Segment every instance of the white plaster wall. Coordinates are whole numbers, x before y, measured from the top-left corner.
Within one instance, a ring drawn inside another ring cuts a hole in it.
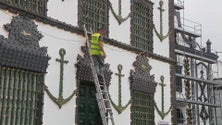
[[[0,9],[0,35],[4,36],[6,39],[8,36],[8,30],[7,32],[4,28],[4,25],[11,22],[12,18],[13,15],[14,17],[14,14],[12,14],[7,11]]]
[[[64,65],[64,76],[63,97],[66,98],[71,95],[76,88],[76,69],[74,65],[76,62],[77,54],[82,54],[81,47],[84,44],[85,40],[84,38],[73,33],[68,32],[46,24],[36,21],[37,26],[38,24],[38,29],[44,36],[40,41],[40,46],[48,46],[48,53],[51,58],[49,61],[49,65],[47,69],[47,73],[45,77],[45,83],[48,87],[49,91],[56,97],[58,97],[59,91],[60,63],[55,61],[56,58],[60,59],[59,51],[61,47],[66,50],[66,54],[64,58],[70,62]],[[118,103],[118,77],[114,74],[119,72],[117,68],[118,64],[122,64],[123,66],[122,74],[126,75],[122,79],[122,105],[126,105],[130,99],[129,78],[130,70],[135,68],[132,65],[136,58],[137,54],[106,44],[105,45],[105,50],[107,54],[106,62],[110,64],[110,68],[113,73],[111,81],[110,90],[111,97],[116,104]],[[75,124],[75,105],[76,103],[75,96],[66,104],[63,105],[61,109],[50,99],[45,92],[44,101],[43,121],[44,125],[71,125]],[[155,74],[155,81],[160,83],[160,77],[162,74],[165,78],[165,82],[167,85],[165,88],[165,111],[170,107],[170,75],[169,64],[159,61],[153,59],[149,59],[150,63],[152,67],[151,74]],[[130,104],[125,111],[119,114],[113,109],[114,114],[114,118],[117,125],[121,125],[123,124],[130,125]],[[12,18],[11,14],[5,11],[0,11],[0,18],[1,16],[0,25],[0,34],[7,37],[8,33],[3,29],[3,24],[10,23]],[[158,85],[156,89],[155,98],[159,108],[161,107],[161,87]],[[48,6],[52,6],[51,9],[53,8],[53,5],[49,5],[55,2],[57,6],[65,3],[58,3],[62,1],[56,1],[50,2],[50,0]],[[161,119],[159,115],[155,111],[155,122],[158,123]],[[170,122],[171,121],[170,114],[163,120]],[[124,17],[129,13],[126,11],[122,11],[122,14]],[[157,47],[154,49],[162,50],[160,48],[168,47],[163,45],[161,47]],[[124,4],[128,2],[122,2],[122,8],[126,8]],[[169,52],[162,49],[163,53]],[[73,17],[78,14],[74,14],[70,17]],[[122,38],[121,36],[117,38],[118,40]],[[114,32],[121,32],[119,31],[111,31]],[[64,14],[57,14],[61,16]],[[66,20],[70,19],[60,18]],[[167,43],[168,42],[164,42],[160,44]],[[124,29],[123,33],[126,32]]]
[[[110,31],[109,36],[112,40],[113,39],[123,42],[122,43],[130,44],[130,18],[129,18],[125,21],[120,24],[117,21],[113,15],[111,11],[111,8],[109,11],[109,29]],[[123,18],[127,17],[131,11],[130,10],[130,6],[131,2],[128,0],[122,0],[121,4],[122,4],[121,12],[122,12],[121,14]],[[112,0],[110,1],[114,10],[117,15],[118,15],[119,9],[119,0]]]
[[[55,61],[56,58],[60,59],[59,51],[62,47],[66,50],[66,54],[64,57],[65,60],[69,61],[68,64],[64,64],[63,91],[63,98],[65,98],[69,97],[76,88],[76,69],[74,65],[75,63],[76,65],[77,58],[77,54],[81,53],[80,49],[82,45],[84,45],[85,38],[84,40],[84,38],[60,29],[47,25],[40,23],[37,22],[38,28],[39,30],[44,36],[40,42],[40,46],[47,46],[48,48],[48,54],[51,58],[49,62],[49,65],[47,69],[47,73],[45,77],[45,83],[48,87],[49,90],[57,99],[59,94],[60,63]],[[76,103],[75,96],[67,103],[63,105],[61,109],[59,109],[57,105],[51,100],[47,94],[46,92],[44,96],[44,100],[43,121],[44,125],[62,125],[60,124],[69,125],[73,125],[75,122],[75,113]]]
[[[159,61],[150,59],[150,63],[152,67],[151,74],[155,74],[155,81],[158,82],[157,88],[156,86],[155,100],[159,109],[161,110],[162,104],[162,90],[161,86],[159,84],[161,82],[160,77],[161,75],[165,77],[164,82],[166,85],[164,88],[164,108],[165,112],[167,112],[171,105],[170,87],[170,65]],[[161,42],[159,38],[158,38],[155,32],[153,30],[153,42],[154,40],[153,49],[154,53],[167,57],[169,57],[169,36]],[[152,0],[153,4],[154,2],[153,9],[153,22],[158,32],[160,33],[160,10],[157,8],[160,7],[159,2],[161,0]],[[168,11],[169,7],[168,6],[168,1],[162,1],[164,2],[163,7],[164,11],[162,16],[163,22],[163,35],[165,35],[167,34],[169,30],[169,27],[168,22],[169,24]],[[155,111],[155,122],[157,123],[160,121],[166,121],[170,124],[169,125],[171,124],[171,113],[170,113],[162,120],[156,110]]]
[[[162,87],[158,84],[161,83],[160,77],[163,76],[164,76],[164,83],[167,85],[164,88],[164,106],[165,112],[167,112],[171,105],[170,87],[170,66],[169,64],[158,61],[157,60],[149,59],[150,65],[152,66],[151,73],[151,74],[155,74],[155,81],[158,83],[156,88],[155,97],[155,102],[156,102],[159,109],[162,110]],[[170,124],[169,125],[171,124],[171,113],[170,113],[162,120],[160,116],[159,115],[155,109],[155,122],[158,123],[160,121],[166,121]]]
[[[129,18],[124,22],[120,24],[119,25],[117,21],[114,17],[110,9],[109,12],[109,19],[110,27],[109,25],[110,32],[109,37],[116,40],[123,42],[123,43],[130,44],[130,18]],[[161,42],[159,38],[156,35],[154,31],[153,30],[153,35],[154,35],[153,39],[154,43],[153,47],[154,49],[154,53],[156,53],[164,56],[169,57],[169,37],[168,37],[164,40]],[[153,0],[152,2],[154,3],[153,10],[153,21],[155,25],[158,32],[160,32],[160,12],[158,8],[159,6],[159,0]],[[168,33],[169,29],[168,22],[169,24],[168,11],[168,1],[164,1],[163,8],[165,10],[163,13],[163,35],[165,35]],[[131,12],[130,8],[131,4],[132,3],[127,0],[122,0],[122,7],[121,11],[122,13],[122,17],[127,17],[130,12]],[[111,1],[114,10],[118,15],[118,1],[120,0],[115,0]]]
[[[77,24],[78,20],[78,0],[63,0],[65,1],[59,0],[48,0],[47,7],[48,11],[47,12],[47,16],[58,20],[66,23],[69,24],[76,26],[79,24]]]
[[[129,80],[130,72],[131,69],[134,69],[133,65],[132,65],[135,60],[137,55],[133,53],[108,45],[105,45],[105,50],[107,53],[107,55],[106,62],[110,64],[110,68],[112,72],[113,71],[111,82],[109,89],[111,96],[111,97],[114,102],[114,103],[118,105],[118,76],[114,74],[117,73],[119,73],[117,67],[120,63],[123,67],[122,70],[122,74],[125,76],[121,78],[121,86],[122,92],[121,90],[122,98],[122,106],[125,106],[128,102],[130,99],[130,84]],[[116,125],[120,125],[124,124],[129,125],[130,123],[130,105],[120,114],[116,113],[118,112],[113,108],[114,118]]]
[[[47,15],[50,17],[54,18],[69,24],[76,26],[78,25],[78,1],[76,0],[63,0],[65,1],[59,0],[57,1],[49,0],[48,5],[47,4],[48,10]],[[109,32],[110,30],[109,36],[112,40],[113,39],[123,42],[122,43],[130,44],[130,18],[129,18],[124,22],[120,24],[119,25],[117,21],[114,17],[110,9],[109,11]],[[154,53],[156,53],[164,56],[169,57],[169,37],[164,40],[163,39],[162,43],[153,31],[154,37],[153,36],[154,43],[153,47],[154,49]],[[153,10],[154,14],[153,15],[153,21],[155,25],[157,30],[160,32],[160,14],[159,9],[157,9],[159,6],[159,0],[153,0],[152,2],[154,3]],[[168,22],[169,22],[168,13],[168,1],[164,1],[163,8],[165,10],[163,13],[163,34],[166,35],[169,29]],[[121,5],[122,3],[121,13],[122,11],[122,18],[127,17],[130,12],[130,6],[131,2],[127,0],[122,0]],[[119,0],[113,0],[109,2],[111,2],[113,8],[117,15],[119,9],[118,5]]]
[[[168,37],[161,42],[159,38],[157,36],[153,30],[153,39],[154,43],[153,46],[154,50],[153,48],[154,53],[156,53],[160,55],[162,55],[166,57],[169,57],[169,37]],[[159,3],[160,0],[152,0],[153,4],[154,2],[153,9],[153,22],[158,32],[160,33],[160,12],[158,8],[160,6]],[[164,0],[163,0],[164,4],[163,5],[164,12],[163,13],[163,35],[166,35],[168,33],[169,29],[169,24],[168,26],[169,21],[168,14],[169,11],[167,10],[169,9],[168,5],[168,1]]]
[[[128,102],[130,98],[129,81],[130,71],[132,68],[134,71],[134,66],[133,68],[132,64],[135,60],[137,55],[133,53],[108,45],[105,45],[105,50],[108,54],[107,55],[106,62],[110,64],[110,68],[113,72],[112,79],[111,78],[110,92],[112,100],[117,104],[118,104],[118,77],[114,74],[119,72],[117,68],[118,64],[122,64],[123,66],[122,74],[126,75],[122,78],[122,104],[123,106],[128,103]],[[164,89],[164,102],[165,112],[169,109],[171,105],[170,96],[170,68],[169,70],[170,64],[166,63],[152,59],[149,59],[149,63],[152,67],[150,74],[155,74],[155,81],[159,83],[160,83],[160,76],[163,75],[165,79],[164,80],[164,84],[165,82],[166,86]],[[130,124],[130,104],[125,111],[120,114],[118,114],[113,108],[115,122],[117,125],[126,124]],[[162,92],[161,87],[159,84],[158,84],[156,88],[155,98],[157,105],[161,111]],[[157,123],[161,121],[167,121],[170,125],[171,123],[171,113],[170,113],[162,120],[158,113],[155,110],[155,123]]]
[[[51,58],[49,61],[49,65],[47,69],[47,73],[45,76],[45,83],[48,87],[49,91],[57,98],[59,94],[59,87],[60,67],[60,63],[55,61],[56,58],[60,59],[59,51],[61,47],[66,50],[66,54],[64,58],[70,62],[64,65],[64,80],[63,93],[63,97],[66,98],[71,95],[76,88],[76,70],[75,66],[77,59],[77,54],[82,54],[82,51],[80,51],[80,46],[84,45],[85,38],[69,32],[51,26],[40,22],[34,21],[38,26],[38,30],[44,37],[39,41],[40,47],[44,46],[48,47],[48,54]],[[63,105],[60,110],[57,105],[52,101],[46,93],[44,93],[44,97],[43,118],[43,125],[59,125],[63,124],[67,125],[71,125],[75,124],[75,105],[76,103],[75,96],[67,103]],[[0,10],[0,35],[2,35],[6,38],[8,38],[8,32],[4,29],[3,25],[11,22],[13,16],[17,16],[4,10]]]

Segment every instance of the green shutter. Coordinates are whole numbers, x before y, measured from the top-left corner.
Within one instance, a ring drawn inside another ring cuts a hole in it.
[[[137,91],[133,91],[133,98],[131,110],[132,112],[132,121],[131,125],[154,125],[154,107],[153,96],[146,93]]]
[[[152,22],[152,3],[148,2],[142,2],[137,0],[133,0],[132,5],[132,25],[132,31],[131,29],[132,37],[132,45],[137,48],[147,52],[150,51],[152,51],[152,41],[153,43],[152,36],[153,29]]]
[[[95,87],[93,83],[82,82],[80,83],[79,96],[80,96],[78,109],[79,115],[79,125],[102,125],[101,120],[100,114],[97,102],[96,97],[95,95],[96,91]]]
[[[85,24],[87,28],[91,28],[95,33],[98,29],[99,28],[105,28],[107,25],[107,13],[108,11],[107,0],[80,0],[81,10],[79,10],[81,17],[80,15],[81,24],[79,25]]]
[[[43,75],[41,75],[38,73],[22,70],[15,69],[11,68],[1,67],[0,72],[0,120],[1,118],[0,123],[2,125],[38,125],[36,121],[37,121],[41,120],[37,113],[41,111],[40,107],[36,107],[40,100],[41,101],[38,96],[42,96],[41,90],[40,92],[39,90],[40,86],[43,86],[40,84],[44,84],[39,80],[43,79]]]

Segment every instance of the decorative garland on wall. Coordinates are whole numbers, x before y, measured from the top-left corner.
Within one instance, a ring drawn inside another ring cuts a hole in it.
[[[169,30],[168,33],[165,35],[163,35],[163,13],[165,10],[164,11],[163,6],[164,2],[161,0],[159,3],[160,7],[157,8],[160,10],[160,33],[158,32],[154,24],[153,23],[154,27],[153,25],[154,29],[154,30],[157,36],[160,40],[161,42],[169,36]]]
[[[120,63],[117,67],[118,69],[118,73],[116,73],[114,74],[118,76],[118,105],[115,104],[111,98],[110,94],[109,94],[112,106],[116,109],[116,111],[120,114],[126,109],[131,102],[131,98],[128,102],[125,106],[122,106],[122,99],[121,101],[122,97],[121,92],[121,86],[122,88],[121,83],[121,78],[125,76],[122,74],[121,74],[123,67]]]
[[[187,100],[190,100],[191,98],[191,90],[190,81],[189,79],[185,79],[184,81],[185,85],[185,95]],[[186,109],[187,119],[187,123],[191,125],[193,124],[192,113],[192,106],[189,102]],[[187,56],[184,60],[184,72],[186,76],[190,76],[190,62]]]
[[[119,24],[119,25],[123,22],[127,20],[131,15],[131,13],[129,13],[127,17],[123,18],[122,15],[121,8],[122,10],[121,0],[119,0],[119,5],[118,3],[119,6],[118,11],[118,15],[117,15],[112,6],[111,2],[109,0],[109,6],[113,15]]]
[[[160,77],[161,83],[158,84],[161,86],[162,90],[162,106],[161,111],[157,106],[157,105],[155,102],[155,107],[158,113],[161,117],[163,119],[168,115],[172,108],[172,107],[171,105],[167,112],[164,111],[164,86],[165,88],[166,84],[164,84],[164,76],[162,76]]]
[[[52,101],[57,104],[60,109],[62,106],[63,105],[70,101],[75,94],[76,93],[74,89],[73,93],[67,98],[65,100],[63,97],[63,82],[64,68],[64,64],[66,64],[70,61],[64,60],[64,55],[65,57],[66,52],[64,48],[61,48],[59,51],[59,53],[61,57],[60,59],[56,59],[56,61],[60,63],[60,74],[59,89],[59,97],[57,98],[51,94],[51,93],[46,85],[45,85],[44,89]]]

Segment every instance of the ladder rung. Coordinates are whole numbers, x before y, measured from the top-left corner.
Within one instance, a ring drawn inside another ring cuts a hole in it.
[[[101,87],[105,87],[103,83],[102,85],[100,82],[99,86]]]
[[[109,101],[109,99],[102,99],[105,101]]]
[[[107,108],[111,110],[111,106],[110,105],[106,105],[106,109]]]
[[[109,108],[106,108],[107,111],[111,111],[113,109]]]
[[[104,90],[101,90],[102,94],[107,94],[108,91]]]
[[[112,119],[112,117],[106,117],[106,119]]]

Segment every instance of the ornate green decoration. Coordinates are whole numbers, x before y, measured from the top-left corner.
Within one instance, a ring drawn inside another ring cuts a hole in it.
[[[164,76],[162,76],[160,77],[161,83],[158,84],[161,86],[162,90],[162,108],[160,112],[160,110],[157,106],[155,102],[155,107],[158,113],[161,117],[162,119],[166,118],[164,117],[167,116],[171,110],[172,107],[170,107],[166,113],[164,110],[164,87],[167,85],[165,84],[164,83]]]
[[[123,68],[121,64],[119,64],[118,67],[117,66],[119,72],[114,74],[117,75],[119,79],[118,80],[118,105],[115,104],[111,98],[110,96],[111,103],[116,110],[119,114],[123,112],[128,106],[131,102],[131,98],[125,106],[122,106],[122,101],[121,103],[122,99],[121,101],[122,98],[121,93],[121,78],[125,76],[122,74],[121,73],[121,72]]]
[[[119,25],[123,22],[127,20],[131,15],[131,13],[128,13],[130,14],[126,17],[124,19],[121,14],[122,14],[121,11],[122,7],[121,4],[121,0],[119,0],[119,5],[118,3],[119,6],[118,15],[116,14],[113,8],[111,2],[109,5],[110,8],[112,13],[119,24]]]
[[[157,8],[160,10],[160,33],[158,33],[158,32],[154,24],[153,23],[154,27],[154,30],[157,36],[161,41],[161,42],[168,37],[169,33],[169,30],[168,33],[165,35],[163,35],[163,13],[165,10],[164,11],[163,6],[164,2],[161,0],[160,0],[159,5],[161,6]]]
[[[48,89],[47,85],[46,87],[46,84],[44,88],[46,92],[53,102],[57,104],[59,108],[61,108],[63,104],[64,104],[71,100],[72,97],[74,96],[75,92],[74,90],[73,92],[68,98],[64,99],[63,96],[63,78],[64,72],[63,74],[64,70],[64,64],[67,64],[69,61],[64,60],[64,57],[66,53],[65,49],[61,48],[59,51],[59,53],[61,57],[61,59],[56,59],[56,61],[60,63],[60,76],[59,91],[59,96],[58,98],[54,97]]]
[[[191,98],[191,90],[190,81],[189,79],[185,79],[184,81],[185,85],[185,95],[187,100],[190,100]],[[192,115],[192,106],[189,102],[188,104],[188,107],[186,109],[187,119],[187,123],[192,125],[193,124],[192,120],[193,122]],[[188,58],[187,56],[184,60],[184,72],[186,76],[190,76],[190,63]]]

